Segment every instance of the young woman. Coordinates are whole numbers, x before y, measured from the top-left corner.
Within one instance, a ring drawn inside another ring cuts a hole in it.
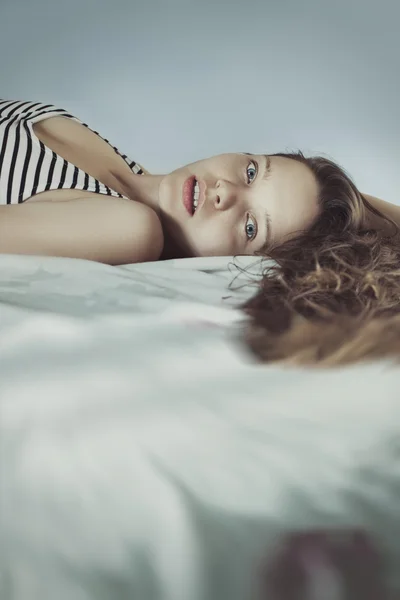
[[[323,158],[305,158],[301,153],[290,155],[249,155],[242,153],[220,155],[182,167],[167,175],[151,175],[86,125],[63,109],[35,102],[19,101],[0,101],[0,253],[35,254],[83,258],[111,264],[120,264],[179,257],[266,253],[297,232],[310,229],[318,222],[327,232],[339,228],[359,228],[367,225],[381,226],[383,220],[377,209],[400,222],[399,208],[371,197],[363,197],[344,172],[335,164]]]

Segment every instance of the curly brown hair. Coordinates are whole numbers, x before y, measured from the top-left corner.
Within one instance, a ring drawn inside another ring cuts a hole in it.
[[[375,358],[400,355],[400,245],[398,237],[385,237],[377,231],[325,236],[316,249],[310,245],[296,248],[297,252],[291,252],[286,248],[276,252],[275,263],[267,266],[257,294],[242,307],[252,320],[245,331],[245,339],[249,347],[263,362],[284,361],[300,364],[331,366]]]
[[[281,361],[299,364],[326,366],[340,365],[367,359],[400,355],[400,244],[397,226],[369,204],[345,172],[333,162],[321,157],[308,159],[301,153],[279,155],[305,162],[315,175],[320,189],[320,215],[308,231],[302,232],[277,247],[266,247],[260,254],[269,258],[257,294],[241,308],[252,318],[245,331],[245,342],[262,362]],[[373,214],[392,226],[391,233],[365,229],[368,214]]]

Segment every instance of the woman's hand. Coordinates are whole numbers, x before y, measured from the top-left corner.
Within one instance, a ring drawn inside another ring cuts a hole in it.
[[[384,215],[396,223],[396,224],[400,229],[400,206],[398,206],[383,200],[367,194],[362,194],[365,199],[376,209],[380,211]],[[391,233],[393,229],[390,225],[381,218],[369,211],[367,213],[367,219],[366,228],[381,230]]]

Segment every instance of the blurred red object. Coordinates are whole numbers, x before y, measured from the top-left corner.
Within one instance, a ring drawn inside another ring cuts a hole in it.
[[[257,596],[262,600],[389,600],[387,589],[385,591],[382,561],[372,539],[361,530],[321,530],[304,533],[297,533],[287,537],[271,562],[261,573],[261,593]]]

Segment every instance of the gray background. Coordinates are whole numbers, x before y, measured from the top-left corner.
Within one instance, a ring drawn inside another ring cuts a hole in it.
[[[340,162],[352,175],[361,190],[400,204],[398,177],[400,157],[400,0],[247,0],[219,1],[203,0],[67,0],[0,0],[0,97],[56,104],[70,111],[152,172],[163,173],[200,158],[226,151],[273,152],[300,148],[307,153],[322,153]]]

